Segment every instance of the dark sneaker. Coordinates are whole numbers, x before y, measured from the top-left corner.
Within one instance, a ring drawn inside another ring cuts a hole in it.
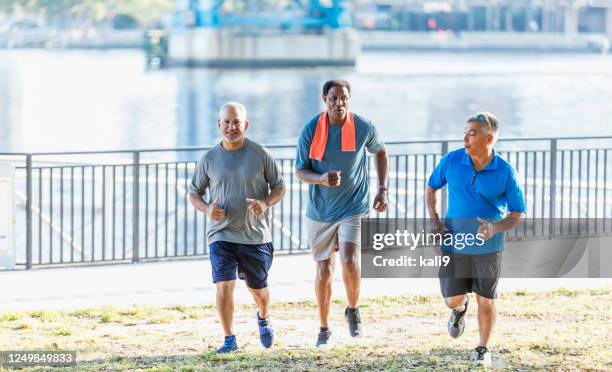
[[[217,351],[217,353],[230,353],[238,350],[238,346],[236,342],[236,338],[235,335],[231,335],[233,336],[226,336],[225,339],[224,344]]]
[[[473,355],[473,365],[476,366],[491,366],[492,364],[491,353],[487,348],[482,346],[479,346],[475,348]]]
[[[465,308],[463,312],[460,312],[456,310],[452,310],[451,316],[448,321],[448,331],[449,335],[453,338],[457,338],[461,336],[464,330],[465,326],[465,316],[467,312],[469,300],[469,297],[466,296]]]
[[[274,332],[271,326],[271,322],[269,316],[263,319],[259,317],[259,313],[257,311],[257,321],[258,325],[261,344],[266,348],[270,348],[273,344],[274,340]]]
[[[316,346],[318,348],[329,347],[330,345],[329,340],[331,336],[331,331],[327,329],[326,330],[322,330],[319,332],[317,341]]]
[[[352,309],[348,307],[345,310],[345,319],[348,325],[351,337],[357,337],[361,335],[362,331],[359,309],[358,308]]]

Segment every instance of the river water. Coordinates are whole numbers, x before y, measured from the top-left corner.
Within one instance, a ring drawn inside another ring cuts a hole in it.
[[[301,127],[323,108],[319,92],[323,81],[332,78],[347,78],[353,86],[352,110],[369,118],[376,124],[384,140],[405,140],[461,138],[464,120],[474,111],[490,111],[499,117],[502,137],[612,135],[612,56],[589,54],[408,53],[364,53],[355,68],[275,69],[189,69],[147,70],[141,51],[98,51],[0,50],[0,151],[53,151],[169,147],[213,144],[218,138],[215,126],[216,112],[223,102],[235,100],[246,104],[251,125],[248,130],[250,137],[264,143],[294,143]]]

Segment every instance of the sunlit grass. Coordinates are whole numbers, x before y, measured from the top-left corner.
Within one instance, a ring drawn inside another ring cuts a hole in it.
[[[451,340],[446,333],[446,323],[449,313],[439,296],[414,296],[404,297],[386,296],[363,301],[361,308],[366,335],[358,339],[348,338],[343,319],[344,300],[333,301],[331,315],[334,347],[323,351],[313,347],[318,327],[316,304],[312,301],[273,303],[271,312],[277,338],[274,348],[266,350],[260,346],[254,319],[255,309],[253,305],[236,306],[235,329],[241,351],[228,355],[218,355],[214,351],[222,343],[222,333],[214,306],[188,306],[180,305],[165,307],[134,306],[121,308],[107,307],[65,311],[6,312],[0,314],[0,350],[77,350],[78,371],[134,370],[173,371],[228,370],[258,369],[267,370],[329,370],[333,369],[392,370],[466,370],[470,368],[471,353],[477,341],[475,305],[468,314],[466,332],[459,340]],[[501,295],[497,302],[498,320],[492,344],[495,367],[502,370],[612,370],[612,311],[612,290],[607,289],[573,290],[562,289],[550,292],[518,291]]]

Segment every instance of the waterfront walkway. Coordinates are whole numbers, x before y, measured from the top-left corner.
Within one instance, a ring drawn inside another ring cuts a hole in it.
[[[0,286],[2,293],[0,300],[0,312],[19,310],[50,309],[74,309],[87,307],[114,306],[126,307],[135,304],[155,306],[214,304],[215,300],[215,288],[211,281],[211,269],[208,259],[197,260],[96,266],[41,269],[29,271],[0,272]],[[313,284],[314,264],[309,254],[294,255],[277,255],[270,273],[269,283],[273,302],[280,302],[307,300],[314,300],[314,289]],[[362,285],[362,298],[389,295],[439,295],[438,279],[364,279]],[[612,286],[612,279],[501,279],[500,292],[512,292],[520,289],[538,291],[566,288],[576,289]],[[340,267],[336,267],[334,283],[334,298],[345,298]],[[235,297],[238,303],[252,303],[243,281],[237,285]]]

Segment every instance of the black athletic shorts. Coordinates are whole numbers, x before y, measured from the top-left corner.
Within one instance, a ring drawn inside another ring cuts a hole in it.
[[[497,286],[501,272],[501,266],[502,252],[477,255],[464,255],[449,253],[443,255],[451,258],[447,266],[440,266],[439,277],[442,295],[446,298],[473,292],[486,298],[493,299],[497,298]]]

